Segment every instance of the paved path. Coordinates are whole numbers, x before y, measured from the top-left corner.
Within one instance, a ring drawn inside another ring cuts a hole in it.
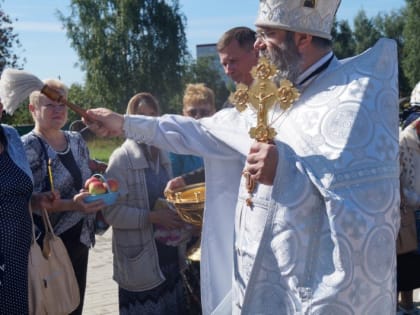
[[[102,236],[97,236],[97,243],[90,253],[87,280],[87,285],[83,315],[118,315],[118,305],[117,286],[116,282],[112,280],[112,257],[111,246],[112,230],[110,229]],[[420,309],[420,289],[414,291],[414,299],[419,309]]]
[[[118,299],[117,284],[112,278],[112,256],[111,247],[112,231],[110,228],[105,234],[96,238],[96,245],[90,252],[85,299],[84,310],[83,315],[118,315]]]

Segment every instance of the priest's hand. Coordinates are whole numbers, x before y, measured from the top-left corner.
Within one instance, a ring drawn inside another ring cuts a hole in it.
[[[103,137],[108,137],[119,136],[123,135],[124,116],[105,108],[97,108],[95,109],[91,109],[86,112],[88,119],[83,118],[84,123],[97,135]]]
[[[247,164],[244,170],[249,173],[254,181],[267,185],[273,185],[277,167],[278,159],[278,152],[275,144],[256,142],[251,145],[250,151],[247,157]]]

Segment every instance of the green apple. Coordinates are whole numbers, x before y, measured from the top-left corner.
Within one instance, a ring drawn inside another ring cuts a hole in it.
[[[88,190],[90,194],[95,195],[103,194],[107,192],[107,190],[103,183],[102,182],[98,180],[99,181],[91,181],[88,186]]]

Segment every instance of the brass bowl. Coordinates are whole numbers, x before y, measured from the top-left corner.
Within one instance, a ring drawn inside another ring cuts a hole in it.
[[[198,183],[196,184],[188,185],[180,189],[172,191],[166,191],[165,194],[167,201],[174,205],[180,218],[186,222],[194,225],[200,227],[202,226],[202,221],[204,208],[205,196],[205,183]]]

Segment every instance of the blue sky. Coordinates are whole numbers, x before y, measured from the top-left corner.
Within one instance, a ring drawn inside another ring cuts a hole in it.
[[[17,51],[22,57],[26,58],[25,70],[32,73],[42,79],[59,77],[68,85],[76,82],[83,83],[85,74],[76,66],[78,58],[74,50],[70,47],[70,43],[56,15],[57,9],[65,14],[69,11],[70,0],[5,0],[1,5],[5,12],[18,21],[14,23],[15,32],[19,35],[23,48]],[[195,45],[200,44],[215,43],[223,32],[232,27],[242,25],[253,27],[258,7],[259,0],[180,0],[181,11],[187,16],[187,27],[186,32],[189,50],[195,57]],[[385,13],[402,8],[405,4],[405,0],[343,0],[337,14],[339,20],[345,19],[351,21],[362,8],[370,18],[380,12]]]

